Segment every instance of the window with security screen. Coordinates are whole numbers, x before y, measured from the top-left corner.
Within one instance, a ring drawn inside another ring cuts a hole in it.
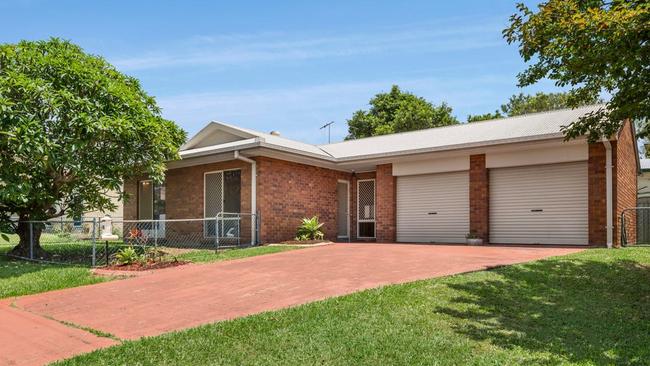
[[[357,203],[358,232],[357,236],[361,238],[375,238],[375,179],[370,180],[359,180],[357,184]]]

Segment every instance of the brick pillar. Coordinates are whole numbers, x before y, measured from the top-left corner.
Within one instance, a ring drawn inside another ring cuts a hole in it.
[[[392,164],[385,164],[376,166],[376,242],[396,242],[396,178],[392,173]]]
[[[603,143],[590,143],[588,149],[588,221],[589,235],[589,245],[606,246],[606,218],[607,214],[606,205],[606,186],[605,149]]]
[[[485,154],[470,155],[469,190],[470,214],[470,232],[477,234],[482,239],[484,243],[488,243],[489,239],[489,189],[488,170],[486,167],[486,161]]]

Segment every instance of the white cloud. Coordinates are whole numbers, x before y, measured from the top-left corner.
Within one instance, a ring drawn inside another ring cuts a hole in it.
[[[463,80],[439,78],[422,78],[338,83],[286,88],[207,93],[193,93],[159,98],[159,104],[163,109],[164,116],[176,121],[192,135],[210,120],[219,120],[263,131],[280,130],[285,136],[307,142],[320,143],[326,141],[326,134],[318,129],[324,123],[332,120],[336,122],[332,129],[332,140],[341,140],[347,132],[345,121],[355,110],[367,108],[367,102],[374,94],[389,90],[392,84],[398,84],[404,90],[411,91],[436,104],[446,100],[457,112],[475,109],[491,111],[492,107],[503,101],[489,90],[513,84],[511,78],[503,75],[489,75],[469,80]],[[462,120],[467,116],[459,113],[458,118]]]
[[[408,54],[413,53],[437,53],[502,46],[503,42],[500,37],[501,24],[493,22],[479,22],[478,24],[466,27],[451,26],[447,24],[410,25],[406,27],[381,29],[371,33],[351,33],[314,36],[272,32],[253,34],[245,34],[206,36],[196,36],[185,42],[170,46],[173,51],[151,51],[143,55],[113,59],[112,63],[122,70],[136,70],[166,68],[185,66],[225,66],[261,62],[295,61],[300,60],[350,56],[391,52]]]

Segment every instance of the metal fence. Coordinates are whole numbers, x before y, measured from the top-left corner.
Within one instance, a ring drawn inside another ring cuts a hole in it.
[[[148,220],[126,220],[119,218],[99,218],[80,220],[60,220],[23,222],[28,225],[27,236],[23,239],[29,248],[18,256],[25,259],[61,263],[94,266],[106,266],[112,263],[117,252],[126,247],[132,247],[141,252],[153,249],[165,254],[183,259],[231,248],[239,248],[257,245],[259,226],[258,216],[254,214],[240,213],[219,213],[216,218]],[[5,232],[0,241],[0,254],[7,254],[20,242],[20,236],[15,232]],[[17,221],[10,226],[17,227]]]
[[[640,207],[629,208],[622,211],[620,218],[621,242],[623,246],[630,244],[650,244],[650,206],[642,206]]]

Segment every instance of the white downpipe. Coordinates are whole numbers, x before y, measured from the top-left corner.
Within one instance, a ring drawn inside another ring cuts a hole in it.
[[[605,163],[606,173],[606,211],[607,209],[606,219],[607,247],[612,249],[613,245],[613,190],[612,157],[612,147],[610,141],[607,139],[603,139],[603,143],[605,148],[606,159]]]
[[[237,149],[234,153],[234,159],[243,161],[251,164],[251,210],[252,244],[256,244],[256,220],[257,216],[256,201],[256,165],[256,161],[247,157],[241,156]]]

